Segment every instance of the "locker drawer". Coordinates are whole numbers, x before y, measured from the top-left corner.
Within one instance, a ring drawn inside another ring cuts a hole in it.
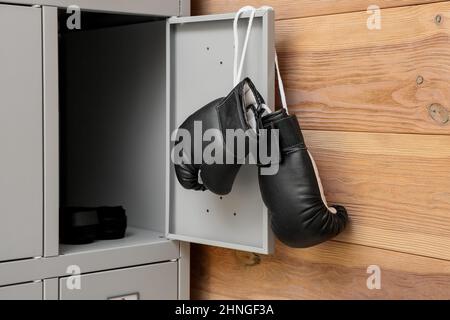
[[[33,283],[30,283],[10,286],[0,287],[0,300],[42,300],[43,296],[42,295],[43,293],[42,282],[37,282]]]
[[[74,287],[70,277],[60,278],[60,300],[107,300],[111,299],[122,300],[126,299],[133,300],[176,300],[178,296],[178,273],[177,262],[170,262],[159,264],[109,271],[83,275],[80,278],[80,289],[69,289]]]

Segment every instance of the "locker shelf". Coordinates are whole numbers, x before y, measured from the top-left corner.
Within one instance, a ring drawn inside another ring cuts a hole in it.
[[[150,245],[168,241],[162,233],[138,228],[128,227],[125,238],[117,240],[106,240],[96,241],[90,244],[82,245],[68,245],[60,244],[60,254],[65,255],[70,255],[103,251],[142,246],[148,246]]]

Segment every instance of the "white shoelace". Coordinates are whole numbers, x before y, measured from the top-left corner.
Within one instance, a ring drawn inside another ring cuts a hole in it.
[[[236,14],[233,24],[234,42],[234,66],[233,70],[234,74],[234,87],[241,81],[243,69],[252,28],[255,15],[257,10],[273,10],[273,8],[266,6],[257,9],[251,6],[245,6],[239,10]],[[240,61],[238,64],[239,56],[239,45],[238,22],[239,18],[245,13],[250,13],[246,36],[245,38],[242,52]],[[275,50],[275,67],[277,72],[278,84],[282,105],[288,114],[289,113],[285,91],[283,82],[279,66],[278,57]],[[267,109],[269,112],[270,110],[268,107]]]

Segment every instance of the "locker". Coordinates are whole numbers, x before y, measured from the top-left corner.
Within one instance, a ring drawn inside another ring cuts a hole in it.
[[[246,166],[241,170],[231,195],[219,197],[209,192],[196,192],[183,189],[176,180],[170,158],[172,132],[192,113],[209,102],[227,94],[233,87],[233,14],[162,19],[154,18],[144,22],[142,17],[130,24],[130,17],[124,17],[123,25],[110,26],[109,17],[115,24],[123,18],[109,15],[96,16],[92,13],[87,23],[95,27],[88,30],[62,33],[60,43],[60,93],[63,98],[60,106],[61,165],[61,206],[91,207],[123,205],[127,210],[130,226],[158,233],[170,239],[218,246],[266,254],[272,252],[273,244],[267,211],[260,196],[256,166]],[[274,67],[273,14],[272,10],[259,10],[255,19],[244,74],[252,79],[269,104],[273,105]],[[247,29],[244,17],[239,29],[242,40]],[[94,20],[101,21],[108,27],[95,25]]]
[[[21,282],[20,292],[44,292],[46,299],[63,299],[173,299],[189,297],[189,243],[197,243],[265,254],[273,252],[273,242],[268,213],[259,194],[257,167],[244,166],[230,195],[219,197],[209,192],[195,192],[182,189],[175,177],[170,155],[172,146],[171,135],[187,116],[211,101],[228,94],[233,86],[233,14],[192,17],[170,17],[185,14],[189,8],[189,1],[116,1],[78,0],[70,2],[81,7],[81,30],[69,30],[66,25],[68,1],[62,0],[43,0],[36,4],[26,0],[11,0],[9,5],[0,5],[0,66],[0,145],[2,149],[0,160],[0,186],[2,205],[0,232],[0,294],[11,291],[5,286]],[[125,239],[95,242],[88,245],[67,245],[59,242],[60,209],[70,207],[124,206],[128,216],[128,229]],[[274,105],[274,12],[264,8],[256,13],[243,76],[251,78],[269,105]],[[79,267],[85,288],[80,291],[70,290],[63,285],[70,267]],[[243,15],[238,31],[242,42],[247,28],[248,16]],[[43,279],[44,283],[33,283],[34,279]]]

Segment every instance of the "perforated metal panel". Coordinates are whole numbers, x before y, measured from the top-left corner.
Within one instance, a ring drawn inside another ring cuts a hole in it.
[[[169,238],[185,241],[260,253],[269,253],[272,249],[272,240],[267,210],[264,205],[259,190],[257,171],[255,166],[244,166],[236,179],[232,193],[228,196],[220,197],[208,192],[198,192],[183,189],[176,179],[170,159],[171,143],[167,148],[167,162],[169,166],[167,180],[167,233]],[[170,141],[170,133],[179,126],[191,114],[211,101],[227,95],[233,89],[233,22],[234,14],[226,15],[206,16],[170,19],[168,23],[168,59],[168,127],[167,140]],[[243,75],[251,78],[270,106],[274,103],[274,59],[273,12],[264,10],[257,13],[248,49],[246,64]],[[241,22],[239,31],[241,40],[245,37],[248,20],[244,17]]]

